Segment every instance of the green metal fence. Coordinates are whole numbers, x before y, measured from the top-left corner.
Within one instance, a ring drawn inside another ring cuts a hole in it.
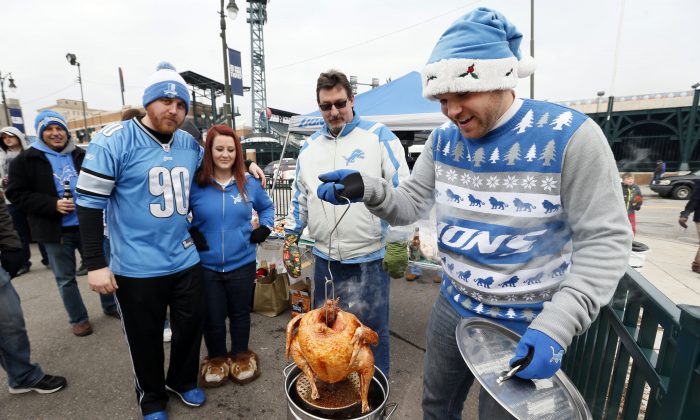
[[[291,185],[293,181],[289,180],[278,180],[275,186],[274,192],[272,189],[273,183],[273,178],[267,178],[266,185],[267,183],[267,191],[271,198],[275,206],[275,218],[282,218],[286,216],[288,211],[288,207],[291,199],[291,194],[292,190]]]
[[[610,304],[602,309],[598,318],[587,332],[576,338],[569,349],[563,363],[563,368],[585,398],[595,419],[700,419],[700,307],[674,304],[635,270],[629,269],[621,281]]]

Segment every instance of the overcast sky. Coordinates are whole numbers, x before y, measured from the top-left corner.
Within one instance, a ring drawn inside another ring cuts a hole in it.
[[[191,70],[223,83],[223,69],[217,0],[1,0],[2,34],[0,38],[0,72],[13,74],[18,89],[5,95],[21,100],[28,132],[34,133],[33,121],[38,108],[53,105],[58,98],[80,99],[76,68],[69,65],[64,57],[68,51],[76,54],[82,66],[86,102],[93,108],[117,111],[121,106],[117,67],[124,69],[126,104],[141,104],[143,84],[159,61],[171,61],[179,71]],[[268,106],[299,113],[315,111],[315,82],[319,73],[334,67],[367,83],[375,76],[382,82],[422,68],[440,34],[458,17],[482,5],[502,11],[524,34],[523,53],[529,53],[530,29],[530,2],[526,0],[463,1],[455,0],[355,0],[351,1],[309,0],[272,0],[268,6],[268,23],[264,26]],[[535,73],[535,98],[555,101],[595,97],[598,90],[624,95],[690,90],[691,84],[700,81],[700,52],[696,43],[700,36],[700,2],[696,0],[626,0],[620,27],[621,0],[535,0],[535,57],[539,68]],[[244,84],[250,86],[250,30],[245,18],[246,1],[236,0],[241,12],[235,21],[228,20],[228,45],[242,52]],[[249,121],[251,103],[249,95],[234,98],[245,119]],[[519,96],[529,96],[529,82],[522,79],[517,89]],[[619,50],[614,57],[619,33]]]

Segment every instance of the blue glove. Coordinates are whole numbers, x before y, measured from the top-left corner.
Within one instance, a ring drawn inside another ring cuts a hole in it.
[[[523,379],[546,379],[551,377],[560,369],[564,351],[561,345],[545,333],[534,329],[528,328],[517,345],[515,355],[509,362],[512,367],[521,364],[525,366],[514,375]]]
[[[317,189],[317,196],[323,200],[336,205],[348,204],[348,199],[352,202],[357,202],[361,201],[364,194],[364,186],[361,175],[358,171],[350,169],[341,169],[319,175],[319,179],[323,182]]]

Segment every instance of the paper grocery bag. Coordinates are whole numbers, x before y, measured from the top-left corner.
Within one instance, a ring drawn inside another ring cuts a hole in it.
[[[287,273],[278,273],[270,283],[269,279],[258,279],[255,287],[253,311],[262,315],[270,317],[276,316],[283,312],[290,306],[289,293],[289,283]]]

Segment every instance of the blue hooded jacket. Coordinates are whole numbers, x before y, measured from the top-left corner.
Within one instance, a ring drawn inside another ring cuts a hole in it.
[[[75,168],[71,153],[76,146],[69,140],[64,149],[59,152],[52,149],[47,145],[40,138],[29,146],[35,148],[43,153],[50,163],[53,171],[53,179],[59,198],[64,196],[64,182],[69,182],[71,193],[76,196],[75,188],[77,183],[78,173]],[[73,211],[62,217],[62,226],[65,227],[78,225],[77,211]]]
[[[190,208],[193,215],[192,226],[197,228],[206,238],[209,250],[200,252],[200,259],[203,267],[212,271],[223,272],[231,271],[256,260],[256,245],[250,242],[252,209],[256,210],[259,216],[259,222],[261,226],[267,226],[272,229],[274,221],[274,205],[259,181],[246,174],[246,188],[247,201],[242,197],[233,179],[223,190],[211,185],[202,187],[194,182],[190,192]]]

